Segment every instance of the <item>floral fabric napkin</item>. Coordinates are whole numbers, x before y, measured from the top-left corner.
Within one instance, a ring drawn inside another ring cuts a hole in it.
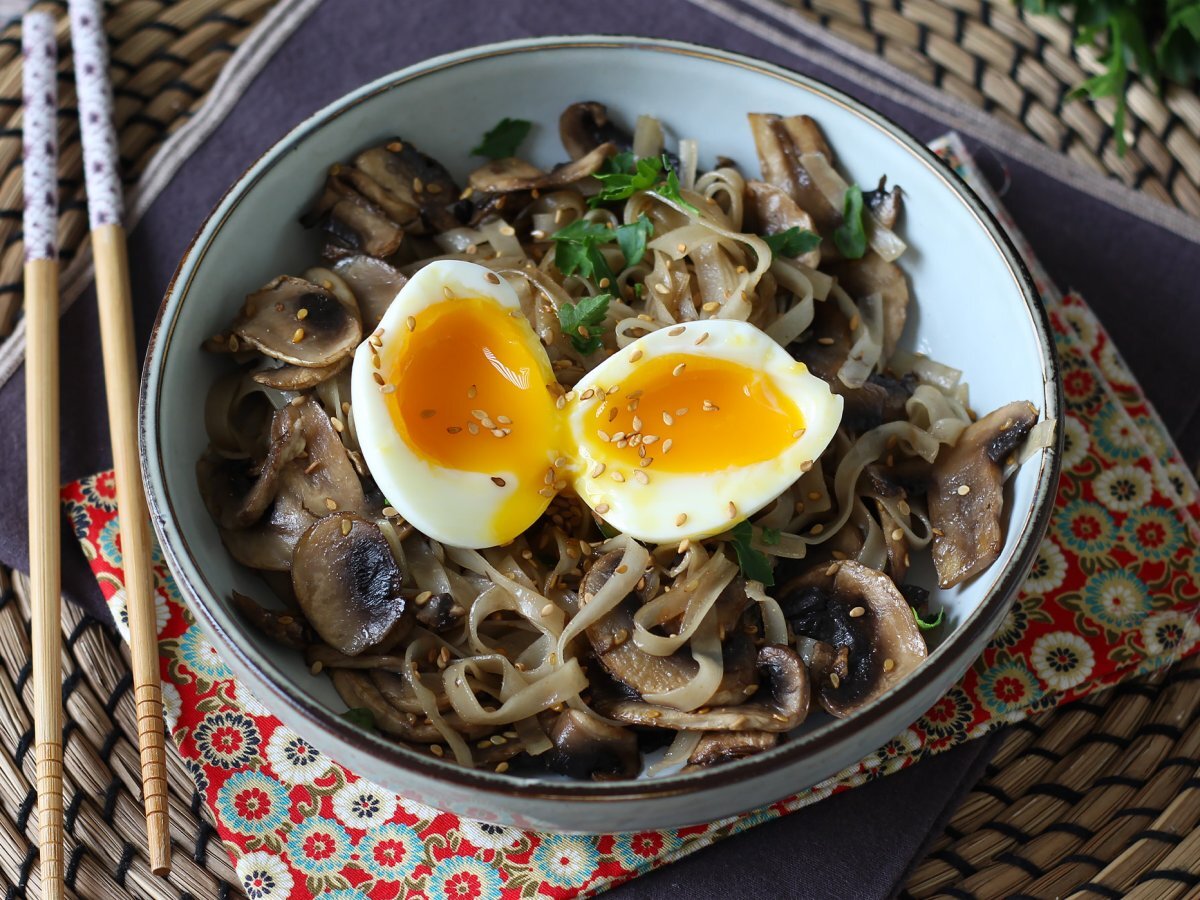
[[[403,798],[333,763],[279,721],[238,683],[185,605],[160,555],[156,557],[157,618],[168,725],[236,865],[243,889],[254,900],[324,896],[332,900],[414,898],[567,898],[594,894],[740,831],[913,763],[1003,724],[1168,664],[1195,650],[1200,639],[1200,502],[1195,481],[1104,330],[1081,298],[1056,292],[1001,210],[956,135],[935,141],[935,150],[976,189],[1006,224],[1030,264],[1051,316],[1064,374],[1066,447],[1054,516],[1035,565],[999,634],[967,675],[912,726],[854,766],[816,786],[751,813],[681,830],[584,836],[526,832],[461,818]],[[63,503],[118,624],[127,637],[113,476],[108,471],[64,487]]]

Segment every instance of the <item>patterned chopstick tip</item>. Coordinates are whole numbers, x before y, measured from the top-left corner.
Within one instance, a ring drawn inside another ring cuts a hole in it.
[[[114,123],[112,94],[108,76],[108,51],[102,7],[98,0],[70,0],[68,5],[73,53],[90,228],[120,224],[123,216],[123,200],[119,169],[119,153]]]
[[[24,205],[23,224],[25,261],[40,259],[52,260],[57,257],[57,48],[54,20],[49,14],[37,12],[25,15],[22,22],[23,92],[23,175]]]

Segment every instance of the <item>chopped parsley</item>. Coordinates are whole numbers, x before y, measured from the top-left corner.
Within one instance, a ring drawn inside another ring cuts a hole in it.
[[[923,631],[931,630],[941,625],[944,617],[944,609],[940,610],[934,620],[930,622],[924,621],[920,616],[915,607],[911,607],[913,612],[914,618],[919,629]]]
[[[781,529],[767,528],[761,528],[761,539],[763,544],[770,546],[776,545],[780,542],[781,536]]]
[[[636,160],[631,152],[624,151],[609,158],[602,169],[593,176],[604,185],[600,192],[588,200],[589,204],[594,207],[607,202],[623,200],[641,191],[653,191],[693,212],[699,212],[694,206],[682,198],[678,177],[665,154]]]
[[[764,234],[760,236],[767,244],[774,256],[784,258],[794,258],[810,252],[818,247],[821,241],[820,235],[808,230],[803,230],[796,226],[792,226],[784,231],[773,234]]]
[[[555,242],[555,263],[564,275],[578,274],[599,283],[606,278],[611,285],[616,279],[604,256],[599,249],[599,245],[616,239],[614,231],[605,224],[579,219],[556,232],[552,237]]]
[[[475,155],[485,156],[494,160],[513,156],[520,145],[530,132],[532,125],[530,121],[505,117],[494,127],[484,135],[479,145],[470,152]]]
[[[625,258],[626,266],[636,265],[643,260],[648,239],[653,233],[653,224],[644,213],[634,222],[622,225],[615,229],[615,238]]]
[[[862,189],[857,185],[850,185],[844,194],[843,223],[835,229],[833,237],[836,245],[843,256],[848,259],[858,259],[865,255],[868,241],[865,228]]]
[[[369,708],[359,707],[357,708],[351,708],[340,714],[340,717],[352,724],[367,730],[375,730],[375,718],[373,713]]]
[[[741,571],[747,579],[758,581],[768,587],[774,584],[773,571],[767,555],[752,547],[753,529],[748,520],[743,520],[730,530],[733,545]]]
[[[594,296],[581,298],[577,303],[564,303],[559,307],[558,316],[563,333],[568,336],[577,351],[586,356],[600,349],[602,345],[600,338],[604,331],[603,322],[608,310],[611,294],[603,293]]]

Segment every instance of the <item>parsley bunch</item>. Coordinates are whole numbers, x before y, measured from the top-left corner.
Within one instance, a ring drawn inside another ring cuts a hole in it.
[[[1086,80],[1072,92],[1072,97],[1085,96],[1092,98],[1113,97],[1117,100],[1113,124],[1119,154],[1125,153],[1126,86],[1130,75],[1130,63],[1135,64],[1141,75],[1161,86],[1163,79],[1188,87],[1200,76],[1200,0],[1045,0],[1021,0],[1026,9],[1039,14],[1056,14],[1066,19],[1073,17],[1079,44],[1105,47],[1105,71]]]
[[[635,160],[632,152],[624,151],[609,158],[602,169],[593,176],[603,184],[602,190],[588,201],[593,208],[607,202],[623,200],[641,191],[651,191],[697,214],[697,208],[682,198],[678,176],[665,153],[658,157],[651,157]]]

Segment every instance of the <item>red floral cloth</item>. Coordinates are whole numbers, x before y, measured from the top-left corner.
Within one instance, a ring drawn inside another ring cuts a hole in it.
[[[1200,638],[1200,531],[1197,486],[1104,330],[1080,297],[1059,295],[1034,263],[1033,270],[1050,312],[1064,373],[1066,447],[1053,520],[1034,567],[999,633],[967,675],[912,726],[857,764],[826,782],[746,815],[685,829],[617,835],[564,835],[527,832],[460,818],[402,798],[333,763],[279,721],[237,682],[181,599],[161,556],[156,556],[157,618],[168,725],[236,865],[244,890],[254,900],[324,896],[333,900],[415,898],[565,898],[592,894],[764,821],[900,768],[1001,725],[1167,664],[1195,650]],[[112,472],[66,486],[64,504],[122,633],[128,634]],[[954,136],[940,140],[936,149],[1004,216]]]

